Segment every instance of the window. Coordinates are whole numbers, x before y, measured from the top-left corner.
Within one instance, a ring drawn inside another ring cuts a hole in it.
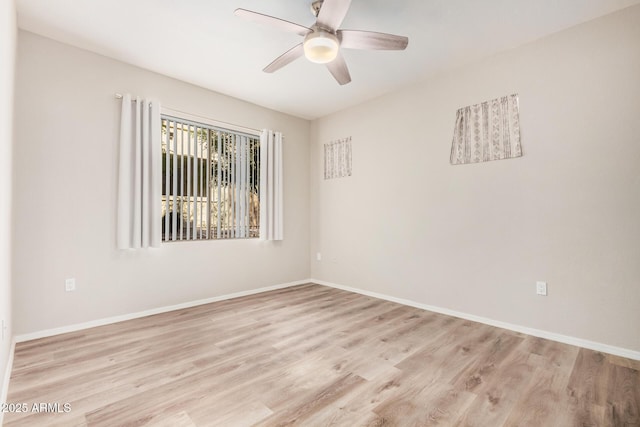
[[[162,242],[170,242],[188,240],[255,238],[259,236],[259,220],[260,140],[258,136],[246,134],[162,114]]]

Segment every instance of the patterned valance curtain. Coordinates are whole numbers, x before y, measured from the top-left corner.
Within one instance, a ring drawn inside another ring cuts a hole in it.
[[[518,157],[522,156],[519,116],[518,94],[513,94],[478,104],[461,108],[457,112],[450,161],[452,165],[474,163]]]
[[[347,137],[339,140],[324,144],[324,179],[330,179],[351,176],[352,172],[352,158],[351,137]]]

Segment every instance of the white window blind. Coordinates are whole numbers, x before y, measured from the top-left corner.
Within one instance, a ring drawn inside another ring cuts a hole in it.
[[[216,239],[255,238],[259,237],[260,211],[260,142],[259,137],[167,115],[162,115],[162,231],[162,241],[167,242]]]

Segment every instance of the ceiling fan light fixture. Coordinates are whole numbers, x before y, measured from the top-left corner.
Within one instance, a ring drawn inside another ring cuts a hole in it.
[[[308,34],[305,38],[303,45],[305,57],[312,62],[322,64],[331,62],[336,58],[339,48],[339,43],[338,39],[334,34],[321,30],[317,30]]]

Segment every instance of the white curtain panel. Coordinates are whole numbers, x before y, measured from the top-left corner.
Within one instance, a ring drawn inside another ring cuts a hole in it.
[[[274,132],[270,130],[262,130],[260,142],[260,238],[264,240],[283,240],[283,175],[282,152],[282,134],[279,132]]]
[[[125,94],[122,99],[117,208],[117,249],[136,249],[160,246],[161,236],[161,133],[160,104],[138,98],[132,99],[131,95]]]
[[[522,156],[519,115],[518,95],[514,94],[462,108],[457,111],[450,161],[452,165],[475,163],[519,157]]]

